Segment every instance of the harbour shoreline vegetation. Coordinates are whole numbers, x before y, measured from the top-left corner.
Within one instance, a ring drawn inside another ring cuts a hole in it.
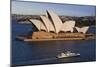
[[[96,20],[95,16],[84,16],[80,17],[74,16],[59,16],[63,22],[69,20],[75,20],[76,22],[76,26],[80,26],[78,27],[85,26],[95,26],[96,24]],[[29,21],[28,23],[28,19],[35,19],[40,20],[40,19],[39,15],[26,15],[16,14],[12,14],[12,20],[16,20],[18,22],[16,23],[23,24],[31,24]]]

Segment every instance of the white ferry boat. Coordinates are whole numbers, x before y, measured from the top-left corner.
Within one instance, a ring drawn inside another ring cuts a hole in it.
[[[71,57],[80,56],[80,53],[73,53],[69,51],[65,52],[64,52],[57,55],[57,58],[64,58]]]

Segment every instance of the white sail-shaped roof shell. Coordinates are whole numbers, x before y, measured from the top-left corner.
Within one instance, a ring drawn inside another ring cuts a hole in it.
[[[65,21],[62,26],[60,30],[61,31],[67,32],[68,31],[73,32],[74,30],[73,29],[75,26],[75,21]]]
[[[59,15],[58,17],[55,13],[51,11],[47,11],[47,17],[50,18],[51,21],[55,29],[55,33],[58,33],[60,30],[63,23],[62,22],[60,18],[59,19]]]
[[[40,16],[42,20],[45,25],[46,28],[48,32],[52,31],[56,32],[55,31],[54,27],[52,23],[48,18],[49,17],[44,16]]]
[[[29,19],[30,23],[31,21],[33,25],[34,24],[40,32],[41,29],[47,31],[43,23],[39,20]]]
[[[88,31],[89,27],[90,26],[85,27],[81,27],[83,28],[75,27],[78,32],[86,33]]]

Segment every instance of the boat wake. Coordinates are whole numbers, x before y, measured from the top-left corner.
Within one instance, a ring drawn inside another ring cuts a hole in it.
[[[46,58],[38,60],[25,61],[19,62],[15,64],[18,65],[24,65],[29,64],[27,65],[32,64],[40,64],[40,62],[43,63],[44,62],[45,64],[46,61],[57,60],[57,58],[56,57],[52,57],[50,58]]]

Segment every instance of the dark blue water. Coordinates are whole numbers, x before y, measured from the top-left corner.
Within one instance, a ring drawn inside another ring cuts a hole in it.
[[[59,63],[76,62],[91,61],[95,61],[96,57],[95,59],[96,56],[95,55],[96,43],[95,42],[97,41],[93,40],[85,40],[69,41],[50,41],[34,42],[25,42],[16,40],[16,36],[20,35],[24,35],[31,34],[32,31],[36,30],[34,26],[34,29],[31,24],[17,24],[16,21],[13,20],[12,23],[12,64],[15,65],[27,65],[34,64],[32,65],[42,64],[46,64]],[[58,59],[56,58],[57,54],[61,53],[62,52],[66,51],[68,50],[72,52],[76,52],[81,54],[80,57],[66,58],[62,59]],[[90,27],[89,32],[95,33],[95,27],[91,28]]]

